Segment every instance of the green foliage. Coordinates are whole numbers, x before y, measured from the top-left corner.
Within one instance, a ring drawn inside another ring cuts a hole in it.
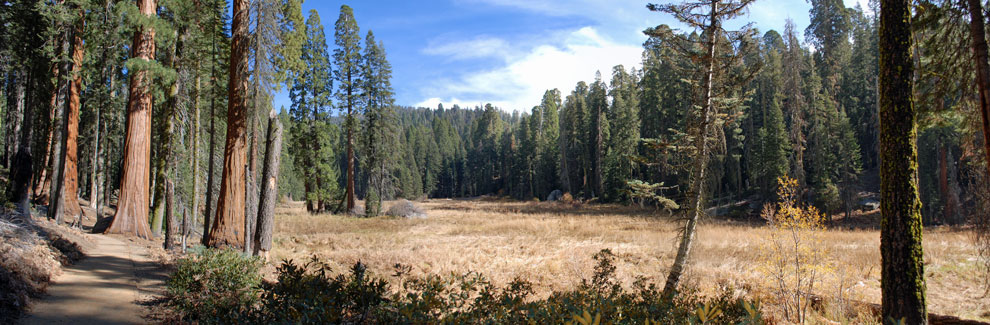
[[[473,273],[409,277],[410,267],[396,264],[394,275],[402,284],[393,291],[385,281],[368,275],[364,265],[358,262],[346,273],[334,275],[328,265],[315,259],[300,265],[287,260],[277,268],[278,280],[243,290],[245,283],[214,284],[225,290],[207,290],[205,294],[181,296],[191,299],[180,305],[173,302],[168,305],[184,316],[184,320],[193,320],[205,323],[222,322],[260,323],[382,323],[491,324],[546,323],[603,324],[730,323],[763,324],[759,304],[735,298],[732,289],[723,289],[709,299],[687,290],[676,298],[663,297],[657,287],[640,278],[630,290],[621,287],[615,277],[614,255],[607,249],[596,254],[593,278],[584,280],[572,291],[556,292],[546,299],[533,298],[532,284],[518,278],[502,287],[494,285],[481,274]],[[185,262],[175,276],[185,279],[209,278],[217,267],[191,266]],[[202,306],[231,295],[239,298],[225,300],[228,304],[221,308],[191,308],[186,306]],[[211,255],[211,261],[240,261],[225,253]],[[199,283],[192,280],[170,280],[170,289],[176,283]],[[249,292],[256,295],[250,298],[232,294]]]
[[[176,270],[166,282],[168,305],[183,321],[198,321],[202,323],[224,323],[228,317],[235,317],[252,307],[258,300],[259,286],[261,282],[260,270],[262,263],[258,258],[245,256],[241,253],[232,250],[202,249],[178,261]]]

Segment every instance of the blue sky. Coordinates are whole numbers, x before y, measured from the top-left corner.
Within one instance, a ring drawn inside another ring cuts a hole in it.
[[[675,23],[668,15],[651,12],[645,8],[647,1],[616,0],[451,0],[426,1],[378,0],[349,1],[307,0],[303,5],[305,17],[312,8],[319,12],[332,50],[333,23],[337,20],[340,5],[346,3],[352,7],[363,36],[370,29],[383,42],[393,69],[393,84],[398,105],[433,107],[439,104],[469,106],[491,103],[507,111],[518,110],[527,111],[539,102],[545,89],[560,88],[566,95],[579,80],[592,81],[597,69],[607,76],[613,65],[639,68],[645,27]],[[761,0],[751,6],[748,14],[735,20],[741,24],[751,20],[761,32],[771,29],[782,31],[787,18],[792,19],[802,34],[808,23],[809,4],[803,0]],[[291,105],[285,90],[275,96],[275,107]],[[850,7],[859,1],[866,7],[865,0],[843,0]]]

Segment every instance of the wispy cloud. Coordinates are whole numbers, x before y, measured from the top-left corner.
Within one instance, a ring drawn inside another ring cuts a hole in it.
[[[557,88],[566,93],[579,81],[593,79],[595,71],[600,71],[607,77],[613,66],[621,64],[628,68],[640,65],[642,48],[639,44],[621,44],[602,35],[593,27],[584,27],[573,31],[560,33],[562,37],[552,38],[564,40],[556,44],[535,44],[519,51],[524,55],[506,57],[504,64],[493,68],[466,72],[459,76],[426,85],[422,89],[427,98],[418,103],[417,106],[434,107],[439,103],[449,106],[454,104],[470,106],[488,102],[507,110],[527,110],[539,102],[545,90]],[[445,97],[430,96],[429,94],[444,94]],[[491,43],[512,44],[503,41]],[[437,55],[447,52],[438,51]]]
[[[435,42],[422,50],[423,54],[444,56],[456,60],[461,60],[483,58],[489,58],[508,59],[511,54],[511,48],[505,40],[499,38],[487,37],[481,37],[476,39],[464,41],[457,41],[443,44]]]

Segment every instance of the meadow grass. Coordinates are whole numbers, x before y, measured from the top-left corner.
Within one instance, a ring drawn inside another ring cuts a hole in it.
[[[607,247],[615,253],[618,279],[628,286],[639,276],[662,285],[676,251],[679,223],[667,213],[615,205],[577,205],[557,203],[486,200],[437,200],[416,202],[426,210],[428,218],[408,219],[390,217],[366,218],[338,215],[310,215],[299,202],[282,205],[277,212],[273,259],[304,261],[315,255],[328,262],[336,272],[346,272],[349,266],[358,261],[366,263],[370,273],[389,279],[396,263],[411,266],[413,275],[482,272],[496,285],[503,285],[517,278],[532,282],[537,296],[544,297],[555,291],[571,289],[593,274],[593,254]],[[763,299],[773,299],[768,277],[760,271],[761,252],[769,231],[759,220],[739,221],[708,218],[700,225],[685,281],[703,292],[730,285],[744,294]],[[990,320],[990,298],[985,297],[978,270],[975,248],[966,229],[939,227],[924,230],[924,244],[929,312],[972,319]],[[848,299],[876,303],[880,301],[879,231],[868,229],[826,229],[823,242],[834,270],[815,291],[822,296]]]

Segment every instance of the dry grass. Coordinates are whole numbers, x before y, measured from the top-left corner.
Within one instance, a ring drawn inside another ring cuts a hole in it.
[[[555,203],[446,200],[431,200],[420,203],[430,217],[425,219],[383,218],[365,219],[332,215],[309,216],[298,203],[279,208],[276,224],[274,259],[307,260],[314,254],[328,261],[340,272],[360,260],[379,276],[389,277],[396,263],[412,266],[414,274],[480,271],[497,284],[504,284],[517,277],[532,282],[539,295],[571,288],[593,273],[592,254],[608,247],[617,255],[617,273],[622,283],[629,284],[639,275],[661,284],[675,253],[678,225],[669,218],[626,207],[606,205],[582,206]],[[709,220],[700,227],[686,281],[704,291],[721,284],[731,285],[751,295],[767,296],[769,291],[763,274],[758,271],[760,249],[767,230],[763,226],[729,221]],[[975,250],[967,230],[940,228],[926,231],[924,235],[929,312],[990,321],[990,299],[983,296]],[[819,288],[820,295],[834,297],[843,286],[845,298],[877,303],[880,299],[879,232],[874,230],[827,230],[825,240],[831,259],[839,267],[832,279]]]

